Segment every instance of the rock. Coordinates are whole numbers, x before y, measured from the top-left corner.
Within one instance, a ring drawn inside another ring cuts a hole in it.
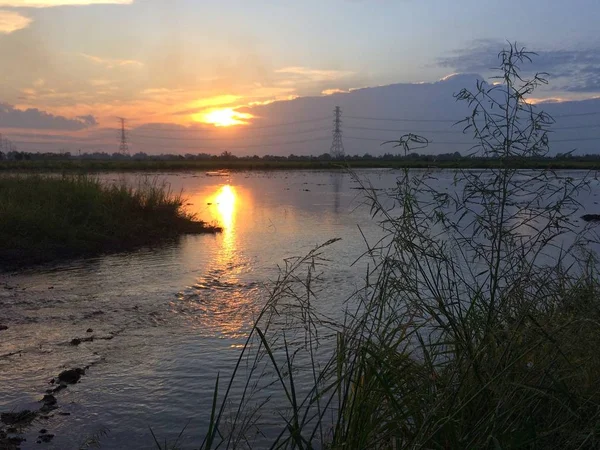
[[[27,425],[33,421],[36,417],[36,413],[27,409],[19,412],[0,413],[0,421],[7,425],[19,425],[17,426]]]
[[[600,214],[586,214],[580,217],[585,221],[588,222],[594,221],[592,222],[600,221]]]
[[[83,342],[90,342],[94,340],[93,336],[89,337],[83,338],[75,338],[70,341],[70,344],[76,346],[77,346]]]
[[[74,384],[78,382],[81,376],[85,374],[85,370],[79,368],[72,369],[66,370],[60,373],[58,377],[58,381],[70,384]]]
[[[56,399],[53,395],[49,394],[45,394],[42,400],[43,403],[50,405],[55,405],[57,404],[57,400]]]
[[[89,328],[85,331],[88,333],[92,333],[93,331],[93,329],[91,328]]]
[[[12,437],[9,438],[0,434],[0,448],[10,450],[18,450],[21,448],[20,445],[22,442],[26,441],[26,439],[18,436]]]
[[[50,442],[54,437],[54,435],[52,434],[45,434],[40,436],[39,435],[38,439],[43,442],[46,443]]]
[[[56,399],[53,395],[49,394],[45,394],[42,400],[43,404],[44,405],[40,408],[40,412],[48,412],[53,410],[57,408],[57,401]]]

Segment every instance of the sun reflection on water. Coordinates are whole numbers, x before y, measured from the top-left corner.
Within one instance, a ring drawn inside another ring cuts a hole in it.
[[[240,344],[236,340],[244,338],[251,324],[252,315],[258,307],[257,299],[260,293],[260,288],[252,277],[247,276],[254,270],[247,253],[243,251],[243,241],[249,221],[247,216],[252,209],[253,200],[251,194],[247,190],[227,184],[208,186],[203,190],[196,193],[190,200],[191,206],[196,206],[197,213],[206,220],[215,220],[224,230],[215,237],[216,246],[197,248],[199,252],[210,251],[209,261],[193,284],[178,293],[178,301],[173,304],[174,309],[190,318],[189,324],[199,332],[225,339],[234,340],[228,344],[234,346]]]
[[[234,217],[236,206],[236,193],[233,187],[229,185],[226,185],[221,187],[216,196],[214,201],[217,206],[217,210],[219,215],[220,221],[226,232],[231,230],[234,223]]]
[[[225,185],[220,187],[214,196],[213,203],[216,207],[217,219],[223,228],[223,233],[222,248],[216,258],[216,262],[223,267],[230,266],[236,266],[239,264],[237,252],[236,237],[236,216],[238,204],[236,189],[230,185]]]

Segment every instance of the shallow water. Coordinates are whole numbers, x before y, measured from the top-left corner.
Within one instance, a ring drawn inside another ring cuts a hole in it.
[[[298,171],[294,172],[235,173],[228,177],[207,177],[202,173],[163,173],[150,176],[169,183],[173,191],[184,190],[188,209],[204,220],[216,220],[225,227],[219,235],[186,236],[156,248],[59,263],[17,273],[0,274],[0,323],[10,326],[0,336],[0,411],[36,409],[49,381],[65,368],[90,366],[80,382],[57,394],[59,408],[30,428],[22,448],[72,449],[104,430],[100,443],[108,449],[153,448],[151,428],[158,438],[172,442],[188,423],[180,448],[199,448],[209,416],[216,374],[229,374],[254,316],[264,302],[269,280],[275,279],[285,258],[302,255],[332,238],[343,238],[325,250],[330,261],[325,271],[321,310],[332,315],[340,314],[343,302],[360,282],[367,262],[352,263],[366,250],[364,236],[373,243],[382,233],[365,206],[357,183],[347,174],[336,172]],[[386,170],[357,171],[381,189],[393,187],[399,172]],[[586,212],[600,212],[594,189],[580,199]],[[451,186],[453,172],[439,171],[437,182],[443,189]],[[56,435],[49,444],[35,444],[41,427]],[[69,345],[72,338],[95,338],[78,346]],[[124,175],[104,174],[106,181],[120,180]],[[134,183],[139,175],[126,175],[127,180]],[[564,172],[564,176],[581,176]]]

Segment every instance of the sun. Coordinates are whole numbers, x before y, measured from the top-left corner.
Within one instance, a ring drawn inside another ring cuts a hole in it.
[[[222,109],[211,109],[211,110],[193,115],[194,120],[201,122],[216,125],[214,126],[225,127],[236,125],[244,125],[249,123],[245,120],[253,118],[252,114],[238,112],[231,108],[224,108]]]

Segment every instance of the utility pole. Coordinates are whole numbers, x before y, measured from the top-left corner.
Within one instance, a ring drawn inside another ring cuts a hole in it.
[[[127,135],[126,130],[126,119],[124,118],[119,118],[120,124],[121,124],[120,137],[119,152],[124,156],[128,156],[129,154],[129,148]]]
[[[344,145],[343,147],[341,124],[342,124],[341,117],[341,108],[338,106],[336,106],[334,112],[334,118],[333,139],[332,144],[330,150],[330,155],[335,159],[340,159],[345,156]]]

